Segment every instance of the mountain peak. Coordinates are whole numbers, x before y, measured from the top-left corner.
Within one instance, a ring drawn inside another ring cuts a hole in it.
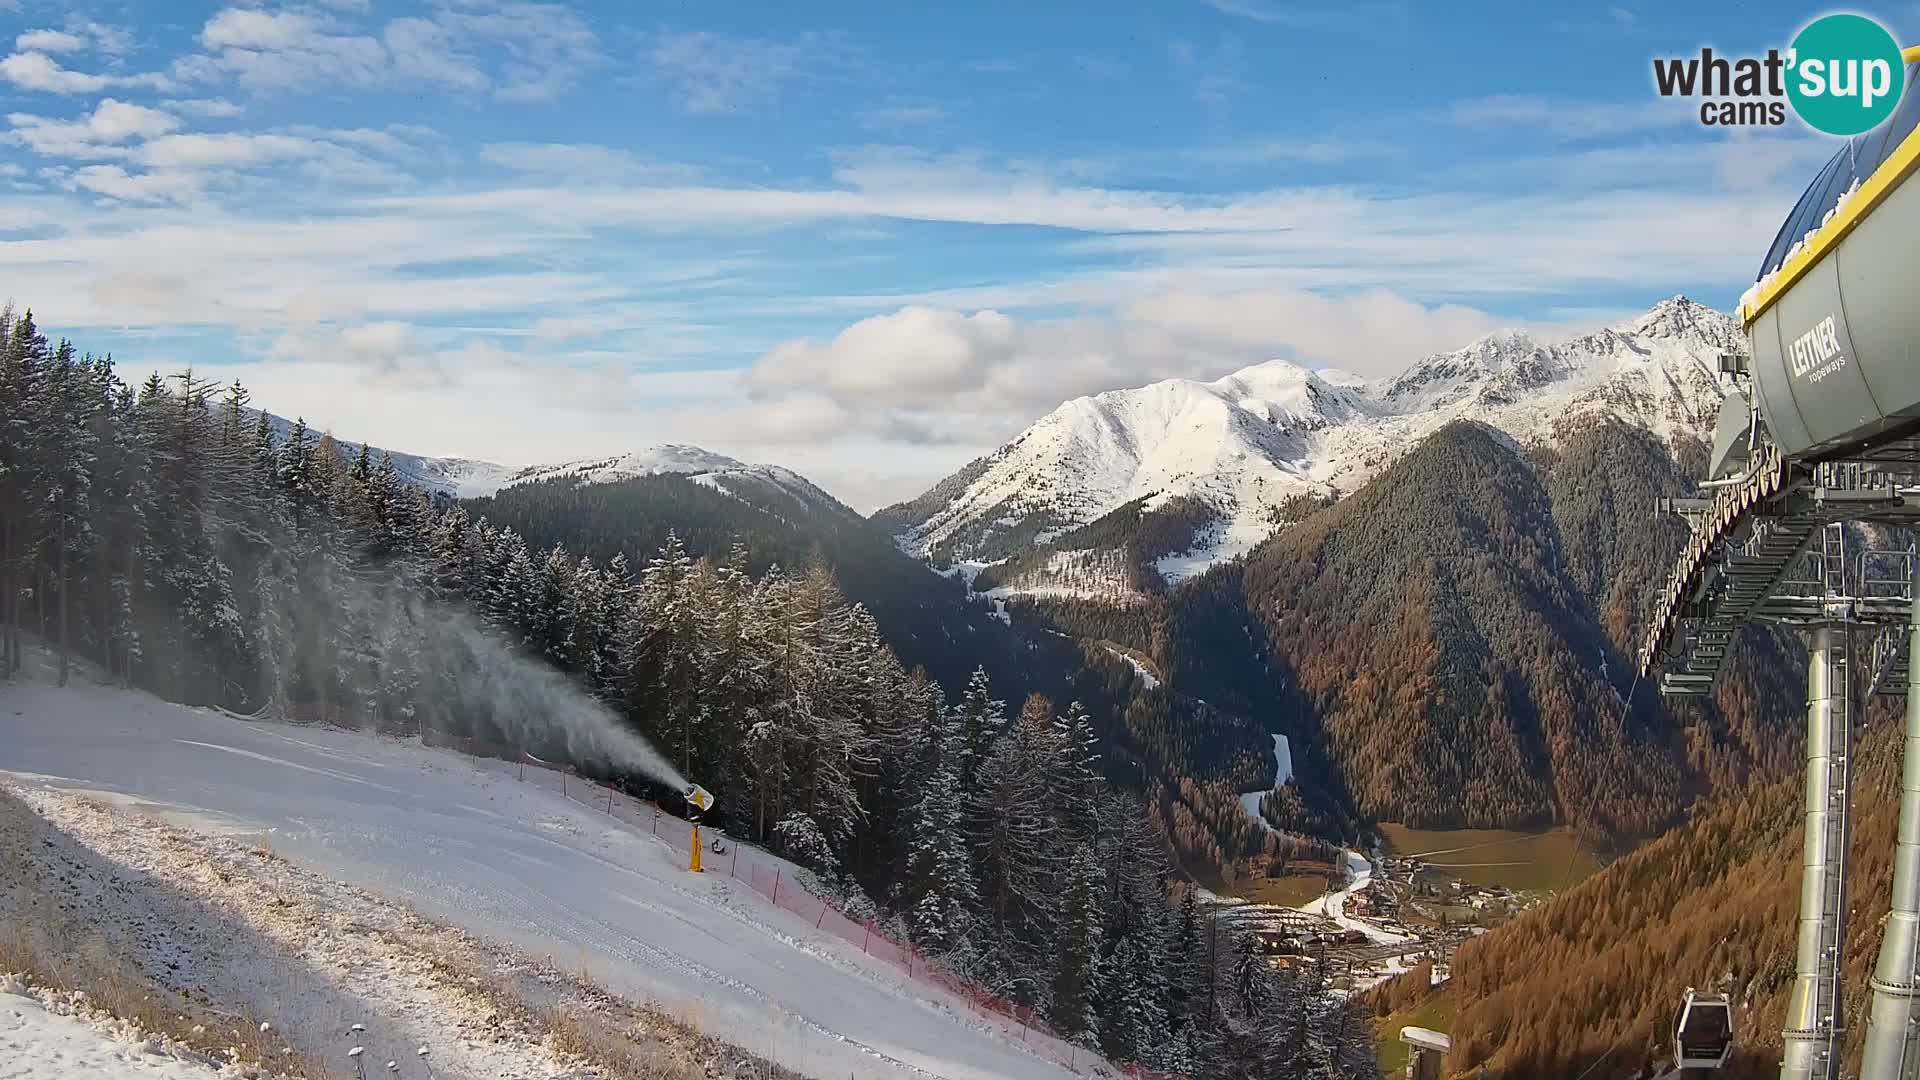
[[[502,477],[495,488],[571,476],[582,483],[604,483],[664,474],[696,475],[747,470],[749,466],[731,457],[686,444],[660,444],[635,452],[529,466]]]
[[[1525,328],[1500,328],[1455,350],[1418,358],[1395,376],[1367,383],[1341,371],[1316,372],[1285,358],[1256,363],[1209,383],[1179,378],[1069,401],[1003,446],[890,516],[908,550],[965,560],[1015,557],[1044,564],[1053,540],[1139,499],[1148,514],[1168,505],[1182,518],[1180,530],[1158,529],[1156,545],[1177,533],[1188,550],[1161,557],[1133,544],[1166,581],[1250,549],[1304,505],[1359,486],[1451,421],[1475,421],[1516,441],[1555,440],[1567,416],[1607,415],[1660,437],[1705,431],[1722,399],[1713,353],[1738,346],[1739,330],[1730,317],[1677,295],[1625,324],[1562,340],[1543,341]]]
[[[1684,335],[1699,336],[1719,346],[1732,344],[1726,339],[1739,337],[1738,325],[1730,316],[1699,303],[1682,294],[1661,301],[1647,312],[1615,327],[1622,332],[1659,337],[1672,337]]]

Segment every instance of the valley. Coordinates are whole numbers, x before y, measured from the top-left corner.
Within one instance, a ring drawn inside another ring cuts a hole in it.
[[[1136,1000],[1197,1030],[1253,1018],[1181,1013],[1224,966],[1161,983],[1155,973],[1214,923],[1263,958],[1273,988],[1340,1032],[1373,991],[1425,961],[1440,973],[1441,988],[1394,1011],[1477,1030],[1489,1007],[1476,964],[1700,809],[1783,776],[1796,754],[1793,714],[1761,680],[1794,677],[1777,640],[1749,638],[1738,662],[1755,672],[1702,703],[1673,708],[1633,682],[1625,656],[1646,617],[1633,586],[1671,557],[1680,526],[1645,519],[1653,498],[1683,491],[1718,390],[1706,359],[1728,342],[1726,318],[1678,297],[1616,328],[1549,345],[1502,333],[1369,384],[1268,363],[1210,383],[1164,384],[1074,402],[915,501],[864,517],[798,473],[681,444],[516,469],[381,451],[203,396],[204,425],[163,386],[123,415],[221,448],[194,469],[207,522],[248,514],[272,531],[301,520],[300,542],[390,590],[378,604],[332,572],[300,571],[209,526],[227,578],[169,585],[231,594],[247,634],[142,635],[111,629],[96,656],[117,679],[231,707],[520,745],[645,791],[659,778],[595,759],[595,741],[526,727],[469,681],[497,655],[540,667],[544,695],[571,684],[722,797],[716,825],[805,867],[848,910],[882,917],[961,976],[1004,990],[1070,1040],[1118,1060],[1200,1064],[1203,1051],[1137,1040]],[[502,652],[469,653],[434,628],[446,603],[464,609]],[[995,503],[991,526],[969,515],[1001,482],[1027,494]],[[380,628],[371,655],[346,644],[364,626]],[[31,632],[58,641],[54,622],[23,610]],[[263,463],[228,476],[212,466],[233,457]],[[838,1018],[829,1038],[874,1044]],[[179,617],[155,597],[134,619]],[[131,526],[103,517],[101,542]],[[307,598],[290,616],[274,596]]]
[[[1446,881],[1462,881],[1542,894],[1561,892],[1597,872],[1605,864],[1600,856],[1581,845],[1576,835],[1564,829],[1531,834],[1506,830],[1420,830],[1389,822],[1378,825],[1385,853],[1403,860],[1417,860],[1431,876]]]

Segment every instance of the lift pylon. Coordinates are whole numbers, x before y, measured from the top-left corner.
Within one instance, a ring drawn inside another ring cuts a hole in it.
[[[1819,555],[1823,619],[1805,629],[1809,649],[1802,887],[1796,951],[1796,974],[1783,1031],[1782,1080],[1838,1080],[1845,1025],[1842,979],[1846,928],[1846,859],[1850,806],[1851,692],[1849,654],[1852,639],[1844,525],[1836,522],[1824,527]]]
[[[1903,561],[1910,591],[1915,595],[1907,629],[1905,726],[1900,811],[1894,860],[1892,896],[1880,951],[1871,983],[1872,999],[1862,1071],[1863,1080],[1920,1080],[1920,985],[1920,665],[1910,662],[1920,647],[1920,569],[1920,560],[1910,555]]]

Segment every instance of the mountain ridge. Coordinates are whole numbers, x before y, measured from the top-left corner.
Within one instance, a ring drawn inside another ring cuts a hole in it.
[[[1554,442],[1568,419],[1606,414],[1647,429],[1666,442],[1709,426],[1724,391],[1714,354],[1745,349],[1732,318],[1678,295],[1629,320],[1545,343],[1524,330],[1496,330],[1459,349],[1419,358],[1395,375],[1366,382],[1338,369],[1319,373],[1286,359],[1255,364],[1210,382],[1175,378],[1067,401],[998,449],[970,463],[918,498],[883,509],[873,517],[895,531],[904,550],[936,561],[989,564],[1036,551],[1126,504],[1143,499],[1146,512],[1181,496],[1201,500],[1216,511],[1191,550],[1160,557],[1153,574],[1170,584],[1252,549],[1286,519],[1292,498],[1332,499],[1360,486],[1446,424],[1458,418],[1482,422],[1521,443]]]

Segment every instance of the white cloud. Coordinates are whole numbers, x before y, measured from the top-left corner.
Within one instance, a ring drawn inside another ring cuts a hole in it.
[[[827,443],[864,434],[919,444],[1003,439],[1067,398],[1179,376],[1207,380],[1259,361],[1283,356],[1317,367],[1335,366],[1371,377],[1397,372],[1422,355],[1454,348],[1512,322],[1464,305],[1426,305],[1382,289],[1332,296],[1291,287],[1228,292],[1172,290],[1144,295],[1110,315],[1021,320],[990,309],[972,313],[917,306],[859,320],[826,342],[798,340],[781,344],[764,355],[743,377],[760,437],[768,442],[805,441]],[[1529,328],[1549,335],[1576,328],[1565,324],[1534,324]]]
[[[202,98],[200,99],[170,99],[160,102],[164,107],[175,112],[217,119],[231,118],[239,115],[244,111],[241,106],[222,98]]]
[[[330,36],[324,33],[322,20],[309,15],[289,12],[278,13],[251,9],[228,8],[215,14],[203,28],[200,35],[201,42],[210,49],[232,48],[265,51],[288,51],[311,48],[319,41]]]
[[[139,203],[180,202],[189,200],[201,191],[202,179],[197,174],[165,171],[129,175],[120,165],[92,165],[76,169],[67,180],[70,186],[113,199]]]
[[[363,87],[379,80],[387,73],[387,50],[373,37],[334,32],[326,19],[303,13],[230,8],[214,14],[202,30],[199,40],[208,51],[203,56],[183,58],[178,69],[186,77],[209,77],[220,72],[233,75],[244,86],[257,90],[285,89],[327,82]]]
[[[106,141],[117,142],[132,138],[152,138],[172,131],[179,126],[179,119],[164,111],[108,98],[99,102],[87,123],[89,128]]]
[[[1396,372],[1417,357],[1456,347],[1509,323],[1478,309],[1456,304],[1425,305],[1384,289],[1334,296],[1298,289],[1270,288],[1236,292],[1166,291],[1143,297],[1125,306],[1123,317],[1127,322],[1154,327],[1203,352],[1236,354],[1251,357],[1284,353],[1307,358],[1319,366],[1334,366],[1371,377]]]
[[[735,36],[703,31],[689,32],[664,32],[654,35],[647,56],[659,75],[672,83],[684,109],[695,114],[730,113],[776,101],[783,88],[817,68],[842,63],[848,49],[844,42],[832,35],[805,34],[791,41]]]
[[[118,145],[132,139],[150,138],[170,132],[179,126],[179,119],[166,112],[106,97],[85,119],[72,122],[57,121],[29,114],[11,113],[7,119],[13,130],[10,137],[43,156],[85,159],[96,159],[126,156],[131,152]]]
[[[860,320],[826,343],[790,342],[772,351],[752,369],[747,382],[756,389],[777,391],[813,389],[843,400],[857,400],[886,405],[923,405],[945,400],[958,393],[979,388],[982,372],[1011,358],[1016,327],[1008,317],[990,310],[968,315],[922,307],[907,307],[891,314]]]
[[[520,173],[545,175],[566,181],[641,180],[687,180],[698,174],[696,167],[682,163],[649,160],[629,151],[598,144],[578,143],[501,142],[482,145],[479,154],[481,160]]]
[[[169,83],[166,77],[156,74],[114,75],[94,74],[67,69],[45,52],[21,51],[0,59],[0,77],[23,89],[60,94],[76,94],[97,93],[119,86],[139,86],[164,89]]]
[[[454,32],[446,25],[422,18],[399,18],[389,23],[385,29],[383,39],[394,67],[424,81],[434,82],[469,91],[484,90],[490,81],[473,58],[462,51]]]
[[[181,77],[211,81],[230,75],[250,90],[271,91],[326,86],[365,87],[422,82],[517,102],[550,101],[572,88],[583,74],[603,61],[593,29],[572,10],[557,4],[506,2],[479,8],[458,5],[436,7],[427,17],[409,16],[393,19],[376,32],[358,30],[327,14],[297,10],[275,11],[235,7],[219,11],[204,27],[199,38],[206,52],[176,62]]]
[[[288,135],[231,133],[212,134],[188,133],[156,138],[142,145],[136,157],[149,167],[199,170],[240,168],[287,160],[313,157],[325,151],[324,145],[315,141]]]
[[[79,51],[87,47],[88,41],[79,35],[51,29],[40,29],[20,33],[15,40],[16,49],[23,52],[60,53]]]
[[[855,157],[835,168],[835,186],[816,188],[556,184],[384,196],[366,200],[369,208],[451,221],[514,218],[557,229],[598,231],[631,227],[671,233],[885,219],[989,225],[1035,226],[1084,234],[1057,242],[1054,253],[1089,260],[1240,272],[1286,270],[1330,288],[1390,287],[1405,293],[1510,293],[1643,285],[1649,264],[1682,283],[1739,275],[1748,269],[1748,251],[1769,237],[1792,195],[1776,187],[1745,191],[1720,190],[1689,177],[1613,189],[1433,190],[1415,193],[1347,185],[1301,186],[1216,195],[1059,183],[1040,172],[991,167],[978,161],[878,154]]]
[[[133,37],[130,31],[96,22],[89,21],[80,25],[81,31],[92,39],[94,49],[101,53],[111,56],[121,56],[131,52],[133,48]]]
[[[481,336],[446,342],[416,362],[430,367],[394,368],[349,354],[338,338],[302,342],[300,357],[222,366],[220,378],[240,378],[263,408],[305,417],[312,428],[415,453],[480,456],[512,465],[626,451],[667,441],[698,442],[725,453],[736,441],[703,417],[737,395],[733,372],[648,372],[553,351],[515,352]],[[423,344],[398,330],[370,330],[369,336],[392,336],[374,346]],[[475,432],[487,432],[486,443],[476,445]]]
[[[51,54],[80,52],[90,49],[109,56],[121,56],[132,50],[132,35],[126,30],[93,21],[69,20],[64,30],[45,28],[26,31],[15,37],[15,49],[21,53],[32,52]]]
[[[171,274],[118,272],[106,275],[88,284],[88,293],[97,303],[140,317],[165,316],[185,321],[197,317],[210,306],[207,298],[183,278]]]
[[[447,10],[437,18],[468,39],[484,41],[504,53],[494,84],[494,95],[505,102],[537,103],[555,100],[574,88],[583,76],[607,63],[593,28],[571,8],[560,4],[521,2],[495,2],[474,10]]]
[[[285,362],[339,364],[370,374],[384,385],[423,386],[445,386],[452,378],[442,365],[440,356],[426,345],[410,323],[390,320],[317,331],[292,331],[279,336],[268,351],[269,358]]]

